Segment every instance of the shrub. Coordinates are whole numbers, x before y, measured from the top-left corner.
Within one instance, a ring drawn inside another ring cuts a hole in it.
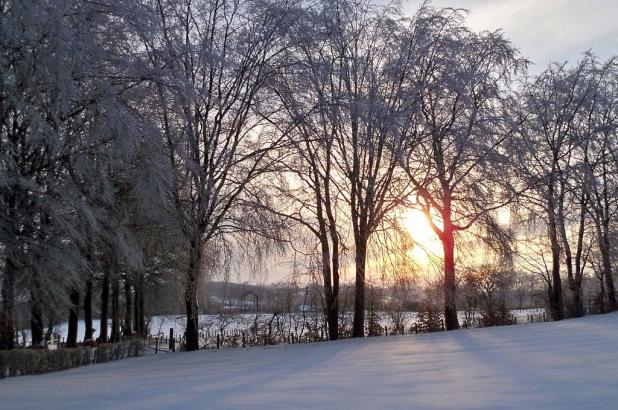
[[[508,325],[513,324],[513,316],[510,311],[507,307],[505,303],[500,303],[494,306],[488,304],[485,308],[481,310],[481,326],[486,327]]]
[[[439,331],[443,330],[442,319],[442,313],[441,308],[430,300],[426,299],[420,303],[420,308],[417,314],[417,324],[420,331],[431,332]]]
[[[0,378],[31,374],[38,374],[72,368],[90,364],[143,355],[144,349],[143,341],[139,339],[131,339],[117,343],[102,344],[95,347],[83,346],[53,350],[41,349],[18,349],[6,351],[0,351]]]
[[[383,332],[383,329],[381,325],[380,318],[377,312],[373,309],[368,312],[366,325],[367,329],[367,334],[370,336],[381,336]]]

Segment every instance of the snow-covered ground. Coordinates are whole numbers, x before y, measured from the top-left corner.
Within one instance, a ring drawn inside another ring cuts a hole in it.
[[[267,409],[316,408],[367,409],[371,408],[470,409],[618,409],[618,313],[559,322],[445,332],[410,336],[383,337],[320,343],[166,354],[130,359],[37,376],[24,376],[0,381],[0,405],[2,409],[38,408],[53,409],[82,408],[101,408],[152,409],[159,408],[234,409],[257,408]]]

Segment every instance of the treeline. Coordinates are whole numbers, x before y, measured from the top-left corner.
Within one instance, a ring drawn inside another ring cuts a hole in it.
[[[188,351],[199,348],[198,291],[203,277],[227,271],[235,258],[254,265],[271,252],[293,252],[300,266],[320,282],[329,338],[339,338],[341,275],[349,267],[354,271],[353,338],[366,335],[366,286],[373,269],[409,272],[411,239],[401,224],[400,213],[411,208],[423,210],[443,247],[441,298],[446,329],[458,329],[457,304],[462,268],[480,258],[483,271],[490,259],[498,271],[522,269],[544,278],[553,320],[584,314],[582,283],[589,275],[598,277],[600,311],[616,310],[614,281],[617,168],[618,67],[615,59],[601,61],[589,52],[577,64],[551,64],[537,76],[527,75],[528,62],[500,31],[475,33],[465,25],[465,11],[423,4],[413,17],[403,15],[399,7],[362,0],[290,0],[14,1],[0,1],[0,182],[1,196],[0,233],[1,279],[0,349],[14,347],[16,303],[28,305],[33,346],[44,342],[44,329],[69,314],[68,346],[77,343],[77,321],[83,308],[87,339],[93,339],[93,304],[98,303],[100,341],[145,331],[145,295],[164,294],[166,283],[182,283],[187,320],[185,340]]]

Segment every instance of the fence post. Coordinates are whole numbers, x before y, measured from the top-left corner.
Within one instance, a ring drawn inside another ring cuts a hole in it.
[[[417,334],[418,334],[418,325],[416,322],[414,325],[414,333]]]
[[[158,335],[155,339],[155,354],[158,354],[159,339]]]
[[[388,336],[388,328],[385,324],[384,328],[385,330],[385,335]]]
[[[242,346],[243,348],[246,347],[246,342],[245,333],[246,332],[242,331]]]
[[[174,333],[174,329],[172,328],[170,328],[169,335],[169,350],[173,352],[175,352],[175,346]]]
[[[445,331],[446,331],[445,325],[445,321],[443,319],[441,322],[442,326],[442,330]]]
[[[221,348],[220,347],[220,334],[218,333],[215,335],[217,336],[216,345],[217,349]]]

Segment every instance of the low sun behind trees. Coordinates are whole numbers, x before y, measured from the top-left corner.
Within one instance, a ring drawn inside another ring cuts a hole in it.
[[[205,279],[230,270],[231,261],[241,258],[253,266],[272,250],[283,250],[320,277],[329,339],[340,338],[342,272],[354,273],[353,338],[367,335],[366,288],[382,254],[397,253],[401,267],[411,265],[409,236],[395,229],[397,216],[413,209],[422,211],[442,244],[441,300],[446,329],[458,329],[458,286],[474,288],[496,322],[496,294],[484,277],[511,284],[516,269],[527,270],[545,280],[552,318],[585,314],[583,282],[594,274],[599,283],[598,311],[616,310],[614,276],[618,175],[618,69],[615,59],[602,62],[589,53],[576,65],[552,64],[536,77],[527,77],[527,62],[501,32],[472,32],[465,24],[466,11],[422,5],[414,16],[403,16],[398,6],[363,0],[326,1],[225,0],[125,0],[92,2],[8,1],[0,12],[0,202],[0,274],[1,280],[0,348],[13,348],[16,331],[16,305],[27,306],[33,345],[41,345],[54,324],[69,318],[68,345],[77,344],[77,324],[83,307],[87,340],[94,337],[93,317],[100,318],[100,341],[145,333],[149,296],[182,287],[186,321],[185,345],[188,350],[199,349],[199,286]],[[480,260],[477,269],[460,265],[463,241],[472,242],[503,263],[499,268]],[[507,209],[509,221],[500,220],[500,211]]]
[[[446,328],[450,330],[459,328],[456,304],[455,244],[458,233],[480,226],[478,238],[500,253],[510,253],[509,234],[495,219],[494,211],[511,203],[516,197],[515,189],[505,173],[509,166],[508,152],[504,148],[515,135],[517,124],[512,121],[508,111],[514,100],[510,87],[514,77],[525,69],[526,63],[500,32],[473,33],[464,24],[464,13],[456,10],[435,10],[427,8],[418,13],[413,37],[419,42],[415,71],[410,79],[417,99],[410,130],[417,143],[406,144],[407,149],[399,154],[401,164],[414,187],[414,206],[421,207],[443,246],[443,265],[444,313]],[[403,133],[400,138],[410,139],[410,133]]]

